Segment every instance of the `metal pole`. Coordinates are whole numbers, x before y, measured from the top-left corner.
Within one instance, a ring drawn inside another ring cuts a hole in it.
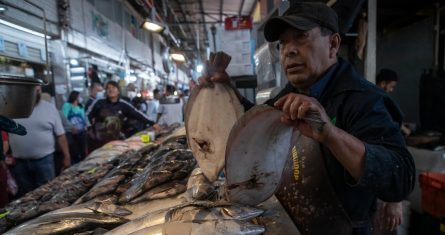
[[[377,17],[377,0],[368,0],[368,28],[366,48],[365,72],[365,76],[368,81],[375,83],[376,71],[376,39]]]

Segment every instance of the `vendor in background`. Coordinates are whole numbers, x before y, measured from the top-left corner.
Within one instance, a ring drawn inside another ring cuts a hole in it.
[[[383,70],[382,68],[376,78],[376,85],[388,93],[392,93],[395,89],[397,85],[398,81],[398,76],[396,72],[390,69],[388,69],[384,68]],[[412,131],[411,130],[405,123],[402,123],[401,128],[402,132],[405,136],[405,137],[410,135]]]
[[[150,120],[154,122],[156,122],[158,113],[159,101],[161,97],[160,90],[158,89],[154,89],[153,92],[153,96],[151,100],[147,103],[147,114]]]
[[[155,130],[159,130],[159,126],[153,122],[149,120],[147,116],[138,110],[129,103],[121,99],[119,87],[118,83],[114,81],[111,81],[106,84],[106,98],[97,100],[91,105],[86,114],[92,126],[89,131],[90,138],[93,142],[91,151],[100,147],[110,141],[115,140],[122,139],[126,137],[122,132],[124,123],[130,118],[135,119],[141,122],[145,125],[151,125]]]
[[[8,135],[5,131],[1,131],[3,146],[3,154],[0,154],[0,208],[1,208],[5,206],[9,203],[9,197],[7,179],[7,175],[8,167],[5,161],[6,157],[5,158],[7,151],[8,153],[9,146],[8,139]]]
[[[82,160],[86,157],[87,153],[86,144],[86,118],[84,109],[82,105],[82,98],[78,91],[72,91],[69,96],[67,102],[63,104],[62,109],[63,114],[66,118],[72,125],[71,131],[66,134],[70,146],[71,164],[74,164]]]
[[[294,129],[294,136],[291,155],[283,171],[280,186],[275,194],[302,234],[372,234],[372,219],[375,208],[376,198],[390,202],[402,201],[412,190],[416,181],[414,161],[406,146],[400,130],[402,115],[396,103],[385,93],[363,78],[352,65],[338,56],[341,39],[339,33],[337,13],[322,2],[292,2],[290,8],[281,16],[273,17],[267,20],[264,26],[265,39],[270,42],[278,41],[283,72],[289,82],[278,95],[265,103],[282,111],[281,121]],[[223,82],[230,85],[230,80],[226,72],[217,72],[200,78],[200,82]],[[323,123],[317,124],[304,120],[308,113],[318,117]],[[238,93],[241,102],[247,110],[253,105]]]
[[[397,228],[402,222],[403,209],[402,208],[402,202],[385,202],[378,199],[376,216],[374,219],[374,224],[375,228],[374,233],[375,235],[386,234],[397,234]],[[385,68],[381,69],[376,78],[376,85],[380,88],[384,90],[385,92],[390,93],[394,91],[397,85],[398,81],[398,76],[396,72],[390,69]],[[406,136],[410,135],[411,131],[406,125],[402,123],[401,127],[402,133]]]
[[[52,180],[55,176],[54,153],[56,140],[61,148],[64,156],[62,167],[65,169],[69,167],[71,161],[67,142],[59,113],[54,105],[46,101],[40,99],[41,91],[41,87],[36,87],[36,103],[31,115],[27,118],[19,119],[15,119],[15,121],[25,127],[27,131],[27,135],[21,136],[14,134],[9,134],[10,146],[12,153],[16,160],[16,165],[11,170],[12,175],[16,179],[19,189],[17,197],[20,197],[26,193]]]
[[[182,100],[175,94],[176,88],[172,85],[166,85],[165,88],[163,97],[159,101],[160,104],[158,110],[157,123],[161,125],[165,125],[169,126],[175,123],[183,123],[183,110],[182,112],[183,105]]]

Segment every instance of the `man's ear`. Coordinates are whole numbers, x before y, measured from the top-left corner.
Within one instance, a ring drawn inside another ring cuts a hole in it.
[[[339,49],[341,42],[341,38],[339,34],[337,33],[335,33],[330,36],[330,51],[329,55],[331,59],[332,58],[336,57],[339,50]]]

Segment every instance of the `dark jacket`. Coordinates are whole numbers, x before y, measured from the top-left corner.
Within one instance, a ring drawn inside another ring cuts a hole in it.
[[[415,168],[413,159],[406,147],[400,128],[402,120],[402,114],[396,103],[383,91],[364,79],[349,63],[340,58],[338,63],[334,66],[328,83],[318,99],[335,125],[364,142],[365,146],[365,152],[364,173],[357,183],[326,147],[322,146],[324,158],[331,182],[338,197],[350,218],[354,221],[368,220],[373,212],[376,197],[388,202],[397,202],[403,200],[413,189],[415,182]],[[298,93],[292,85],[288,84],[275,98],[266,102],[271,105],[282,96],[292,92]],[[249,104],[243,100],[244,107],[249,108]]]
[[[117,102],[113,103],[106,99],[99,99],[94,101],[87,111],[86,115],[88,116],[89,120],[93,125],[93,128],[97,135],[96,137],[104,142],[119,139],[128,122],[130,119],[137,120],[144,124],[154,125],[155,123],[153,121],[149,120],[147,116],[139,111],[129,103],[122,99],[119,99]]]

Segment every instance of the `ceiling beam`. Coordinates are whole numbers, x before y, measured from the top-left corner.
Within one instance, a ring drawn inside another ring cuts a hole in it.
[[[185,21],[189,20],[186,18],[188,18],[186,13],[185,12],[183,5],[178,1],[180,0],[175,0],[176,3],[179,7],[181,13]],[[191,26],[188,26],[189,30],[189,32],[193,32],[194,31]],[[191,34],[194,41],[196,41],[195,35],[193,34]],[[182,24],[180,23],[182,22],[178,21],[179,24]]]
[[[208,34],[206,24],[205,18],[203,12],[204,14],[204,10],[202,0],[199,0],[199,8],[201,9],[199,9],[201,13],[201,20],[203,23],[203,31],[205,34],[205,38],[207,42],[208,40]]]
[[[238,15],[239,16],[241,16],[242,11],[244,4],[245,0],[242,0],[239,8]]]
[[[181,21],[177,23],[171,23],[168,25],[184,25],[189,24],[187,25],[203,24],[212,24],[225,23],[222,21],[206,21],[205,23],[201,21]]]
[[[251,16],[254,12],[256,8],[257,4],[259,4],[259,2],[260,1],[256,0],[255,1],[252,6],[251,10],[249,12],[249,16]]]
[[[220,7],[219,11],[220,9],[219,16],[219,21],[222,21],[223,11],[224,0],[220,0]]]

